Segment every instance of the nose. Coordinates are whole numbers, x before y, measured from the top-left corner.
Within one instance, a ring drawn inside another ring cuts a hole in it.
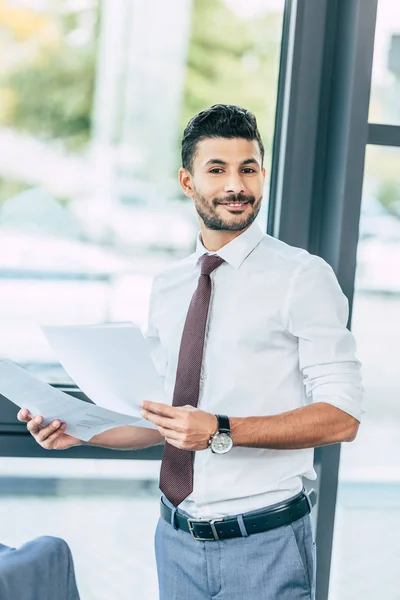
[[[246,187],[239,173],[234,174],[230,174],[225,183],[224,190],[225,193],[232,193],[237,194],[246,192]]]

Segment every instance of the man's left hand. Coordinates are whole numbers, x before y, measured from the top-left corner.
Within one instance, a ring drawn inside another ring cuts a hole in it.
[[[151,401],[142,401],[140,404],[142,408],[142,416],[156,425],[158,430],[165,438],[168,443],[178,448],[193,451],[207,449],[210,437],[218,431],[218,424],[217,417],[214,415],[188,405],[181,407],[175,407]]]

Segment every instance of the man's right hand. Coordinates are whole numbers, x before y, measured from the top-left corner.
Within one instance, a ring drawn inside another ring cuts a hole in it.
[[[26,408],[22,408],[17,414],[17,418],[19,421],[27,423],[27,428],[39,445],[46,449],[59,450],[64,450],[76,446],[83,445],[82,441],[65,433],[66,424],[57,419],[53,421],[47,427],[42,427],[43,417],[38,415],[33,417]]]

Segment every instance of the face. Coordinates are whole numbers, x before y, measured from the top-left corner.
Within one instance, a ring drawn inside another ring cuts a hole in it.
[[[260,150],[257,141],[251,141],[241,138],[207,138],[198,143],[191,174],[185,169],[180,169],[180,181],[186,195],[192,198],[197,212],[205,227],[212,230],[223,230],[238,231],[246,229],[256,218],[261,206],[265,169],[262,168]]]

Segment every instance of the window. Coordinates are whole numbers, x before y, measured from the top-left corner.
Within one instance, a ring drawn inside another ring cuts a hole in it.
[[[375,40],[371,95],[370,102],[369,121],[375,123],[382,123],[396,125],[400,124],[400,4],[387,0],[378,0],[378,7]]]
[[[270,170],[284,0],[254,1],[231,0],[179,2],[173,11],[161,0],[144,3],[120,2],[117,11],[113,2],[93,0],[67,3],[61,0],[36,3],[21,1],[7,2],[0,13],[3,65],[1,83],[0,143],[3,147],[0,169],[0,357],[8,357],[50,382],[69,382],[40,331],[39,324],[81,324],[132,320],[142,325],[146,322],[150,286],[155,273],[171,262],[193,252],[198,225],[194,209],[178,185],[177,172],[180,165],[180,136],[191,115],[214,103],[242,104],[256,113],[266,150],[266,170]],[[268,189],[259,219],[266,224]]]
[[[368,146],[367,150],[357,258],[356,286],[353,310],[352,329],[357,341],[359,357],[363,365],[366,411],[357,439],[351,444],[342,444],[341,466],[332,561],[330,600],[348,600],[352,598],[383,597],[388,600],[393,600],[398,596],[397,557],[400,551],[400,510],[400,444],[398,436],[400,383],[399,363],[400,311],[400,149],[374,146]]]
[[[175,0],[173,11],[165,0],[134,2],[127,0],[12,0],[0,3],[0,157],[0,359],[10,358],[46,382],[70,383],[40,332],[40,324],[83,324],[130,320],[146,324],[150,286],[155,272],[193,251],[198,226],[194,210],[177,185],[180,137],[187,120],[196,112],[215,103],[241,104],[255,112],[266,149],[265,168],[270,171],[284,4],[284,0]],[[158,462],[121,460],[117,451],[113,461],[63,458],[0,458],[0,507],[8,525],[2,529],[1,543],[14,547],[44,533],[63,537],[72,549],[81,597],[87,600],[131,599],[132,594],[151,600],[158,597],[152,536],[158,517]],[[268,188],[260,220],[266,230]],[[0,397],[0,416],[6,401]]]

